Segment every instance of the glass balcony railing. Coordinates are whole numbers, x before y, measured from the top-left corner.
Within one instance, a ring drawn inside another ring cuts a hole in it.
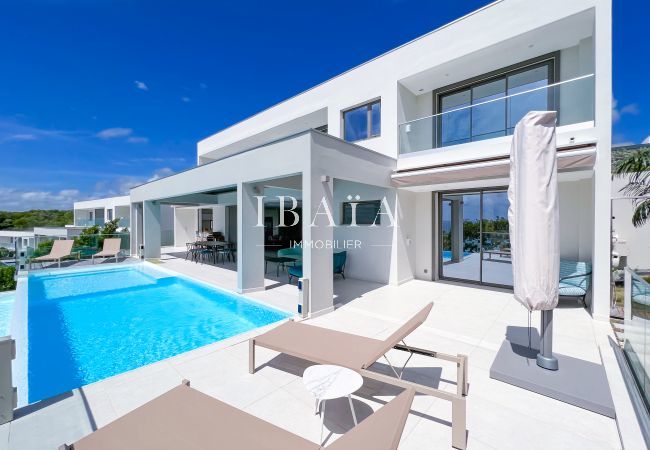
[[[83,219],[76,219],[74,225],[80,227],[88,227],[96,225],[100,225],[100,226],[104,224],[104,220]]]
[[[557,111],[558,115],[557,122],[559,126],[594,121],[594,75],[590,74],[584,76],[507,95],[495,96],[487,100],[470,104],[458,105],[452,109],[438,114],[399,124],[399,151],[401,155],[455,145],[511,135],[517,122],[529,111]]]
[[[650,280],[650,276],[643,277],[626,267],[625,272],[624,295],[625,299],[624,342],[623,350],[627,358],[633,374],[647,408],[650,408],[650,283],[646,280]]]

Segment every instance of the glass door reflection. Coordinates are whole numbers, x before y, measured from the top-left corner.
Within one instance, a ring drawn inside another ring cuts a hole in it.
[[[440,259],[441,263],[441,273],[443,277],[480,282],[480,210],[481,193],[442,194],[441,228],[442,232]]]
[[[508,215],[508,200],[506,191],[483,192],[482,211],[481,244],[482,263],[481,268],[482,276],[480,280],[484,283],[509,286],[513,286],[513,279],[510,248]]]
[[[503,190],[453,193],[445,193],[441,194],[440,215],[440,251],[438,256],[440,264],[440,276],[445,278],[503,286],[512,286],[512,270],[510,250],[509,231],[507,216],[508,206],[507,192]]]

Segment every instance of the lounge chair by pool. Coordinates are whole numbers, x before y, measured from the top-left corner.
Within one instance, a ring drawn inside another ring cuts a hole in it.
[[[73,240],[55,240],[49,254],[37,257],[30,259],[29,266],[31,270],[32,262],[38,262],[42,263],[48,261],[58,261],[58,267],[60,268],[62,259],[71,255],[74,242]]]
[[[103,246],[103,250],[95,254],[91,257],[93,265],[94,263],[94,257],[103,257],[105,258],[113,256],[115,257],[115,262],[118,262],[118,256],[121,251],[121,238],[108,238],[104,240]]]
[[[380,340],[291,321],[283,323],[267,332],[249,340],[249,371],[252,375],[255,371],[255,347],[259,346],[320,364],[330,364],[342,366],[358,372],[364,377],[406,388],[412,388],[417,392],[450,401],[452,405],[452,446],[463,450],[466,446],[466,409],[465,396],[468,390],[467,371],[467,355],[450,355],[406,345],[403,340],[423,323],[431,310],[433,303],[429,303],[387,338]],[[402,378],[406,365],[413,354],[423,355],[453,362],[457,364],[456,394],[407,381]],[[411,354],[399,373],[385,355],[392,349],[402,350]],[[397,378],[369,370],[370,366],[376,363],[382,357],[386,359]]]
[[[189,449],[290,450],[318,450],[325,447],[292,433],[189,387],[189,381],[169,391],[71,445],[60,446],[60,450],[106,450],[110,449],[167,450]],[[397,449],[414,396],[414,390],[406,390],[327,447],[332,450],[356,450],[360,449],[389,450]]]

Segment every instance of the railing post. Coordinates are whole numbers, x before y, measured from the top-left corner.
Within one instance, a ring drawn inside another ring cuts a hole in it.
[[[10,336],[0,337],[0,425],[13,420],[13,411],[17,406],[17,394],[16,390],[13,386],[12,377],[12,361],[15,357],[16,353],[15,342]]]
[[[630,268],[626,266],[624,269],[624,321],[632,321],[632,273]]]

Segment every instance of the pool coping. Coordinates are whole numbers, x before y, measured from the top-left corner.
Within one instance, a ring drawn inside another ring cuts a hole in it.
[[[37,277],[74,273],[115,270],[125,268],[141,268],[145,266],[172,276],[178,277],[203,286],[210,289],[243,298],[247,301],[286,315],[288,315],[280,320],[248,330],[238,334],[156,361],[75,388],[66,392],[72,392],[155,364],[181,357],[188,358],[188,354],[199,351],[204,352],[207,347],[212,347],[209,352],[215,351],[241,343],[258,334],[266,328],[270,328],[290,320],[296,320],[297,315],[262,300],[255,299],[222,287],[146,261],[126,263],[116,264],[109,267],[103,266],[88,267],[43,269],[30,275]],[[15,297],[10,327],[11,335],[16,342],[16,357],[13,363],[14,380],[18,393],[18,408],[29,406],[28,372],[28,350],[29,346],[28,335],[28,282],[30,273],[26,271],[20,275],[15,292]],[[46,398],[33,403],[47,400]]]

